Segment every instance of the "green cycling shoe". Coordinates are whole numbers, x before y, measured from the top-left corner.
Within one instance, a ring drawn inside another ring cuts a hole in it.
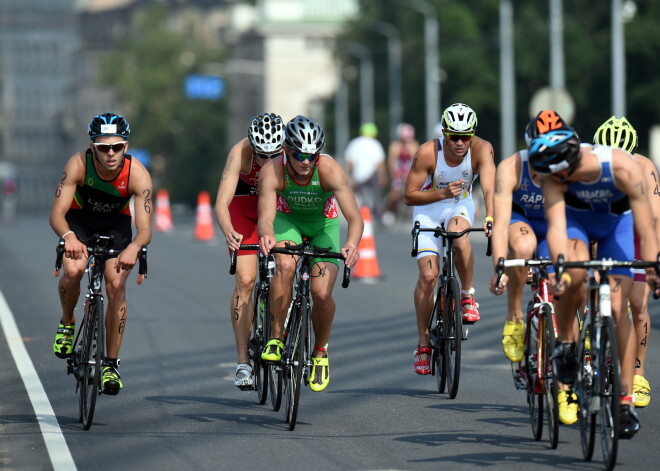
[[[71,356],[73,351],[73,341],[75,330],[75,323],[67,325],[60,323],[57,330],[53,345],[53,350],[56,356],[60,358],[65,359]]]
[[[280,362],[281,358],[284,347],[284,345],[282,341],[276,338],[274,338],[269,340],[264,349],[261,355],[261,359],[265,361],[272,362]]]

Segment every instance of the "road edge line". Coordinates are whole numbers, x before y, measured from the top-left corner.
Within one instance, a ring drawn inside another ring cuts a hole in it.
[[[18,371],[22,379],[29,397],[43,437],[54,471],[76,470],[77,468],[51,405],[25,346],[14,317],[1,290],[0,292],[0,322],[7,342]]]

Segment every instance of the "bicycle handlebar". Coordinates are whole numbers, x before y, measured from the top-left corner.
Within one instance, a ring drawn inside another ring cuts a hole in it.
[[[100,236],[96,234],[91,238],[94,242],[90,245],[87,246],[88,253],[98,256],[108,258],[112,258],[118,255],[122,250],[107,247],[112,243],[113,239],[111,236]],[[147,278],[147,246],[142,246],[138,254],[138,273],[146,278]],[[56,250],[55,269],[57,273],[62,268],[63,258],[65,251],[65,239],[60,238]]]
[[[236,271],[237,257],[237,251],[232,251],[231,254],[230,269],[229,271],[230,275],[234,275]],[[239,246],[239,250],[259,250],[259,244],[242,244]]]
[[[635,260],[636,261],[621,261],[609,259],[578,261],[566,262],[563,254],[559,254],[555,268],[557,279],[561,278],[564,270],[568,268],[589,269],[609,270],[613,268],[655,268],[656,275],[660,276],[660,253],[658,253],[658,257],[656,261],[652,262]],[[654,290],[653,295],[654,299],[658,299],[658,297]]]
[[[459,232],[446,231],[443,224],[434,228],[421,228],[419,221],[415,221],[412,232],[413,242],[413,246],[411,252],[411,256],[414,257],[418,254],[418,237],[420,232],[433,232],[433,237],[442,237],[448,239],[457,239],[469,232],[487,232],[482,228],[471,227]],[[486,256],[491,256],[492,253],[491,238],[487,237],[487,243]],[[492,231],[492,222],[487,222],[487,230]]]
[[[495,286],[499,286],[501,278],[504,273],[506,267],[540,267],[545,268],[553,264],[551,259],[513,259],[505,260],[504,257],[500,257],[495,268],[495,271],[497,275]]]
[[[286,255],[303,256],[314,258],[329,258],[341,260],[344,260],[344,255],[337,252],[330,252],[330,247],[326,248],[322,248],[315,245],[312,247],[306,244],[294,245],[286,242],[284,247],[275,247],[271,249],[271,253],[278,253]],[[351,270],[345,263],[344,266],[342,287],[347,288],[350,283],[350,274]]]

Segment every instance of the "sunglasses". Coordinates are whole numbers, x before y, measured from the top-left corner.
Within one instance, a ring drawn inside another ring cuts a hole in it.
[[[445,136],[452,141],[456,142],[458,141],[469,142],[475,134],[461,134],[445,133]]]
[[[111,150],[116,153],[122,151],[127,143],[127,141],[121,141],[116,143],[111,144],[105,143],[92,143],[93,146],[99,151],[103,153],[107,153]]]
[[[295,152],[290,152],[290,155],[296,160],[300,162],[303,162],[307,160],[312,161],[314,161],[319,155],[319,153],[315,153],[311,154],[309,153]]]
[[[255,152],[253,152],[253,155],[259,158],[267,160],[270,159],[275,158],[281,155],[281,152],[277,152],[270,154]]]

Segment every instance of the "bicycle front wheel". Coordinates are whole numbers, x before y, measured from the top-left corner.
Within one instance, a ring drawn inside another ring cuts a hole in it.
[[[260,291],[256,291],[254,306],[255,312],[253,317],[252,330],[251,347],[253,358],[255,388],[257,391],[259,404],[265,404],[268,398],[269,378],[270,367],[265,362],[261,360],[261,354],[269,337],[269,310],[268,299],[261,296]]]
[[[589,461],[592,459],[594,450],[596,423],[596,415],[591,409],[593,395],[594,369],[592,363],[592,358],[590,341],[593,337],[591,315],[587,314],[583,318],[581,323],[579,340],[578,345],[578,376],[574,387],[579,401],[579,415],[581,440],[581,444],[584,460]]]
[[[442,286],[439,286],[437,295],[434,304],[429,326],[429,332],[430,342],[432,349],[432,356],[431,360],[432,368],[432,374],[436,375],[437,385],[439,393],[444,393],[446,385],[446,371],[443,366],[444,350],[442,319],[442,307],[444,295]]]
[[[103,357],[103,303],[97,299],[90,302],[88,311],[82,326],[83,331],[79,347],[79,400],[80,420],[85,431],[91,427],[95,409],[96,400],[100,390],[101,369]]]
[[[543,319],[542,344],[541,347],[543,361],[541,370],[545,384],[545,404],[548,426],[549,437],[551,448],[555,449],[558,445],[558,431],[559,427],[558,410],[558,386],[553,374],[552,365],[551,353],[556,341],[556,337],[554,323],[554,312],[551,304],[544,303],[541,307],[541,315]]]
[[[308,329],[308,325],[309,307],[306,301],[300,303],[299,311],[297,315],[292,312],[292,314],[295,318],[289,335],[291,340],[288,351],[287,360],[289,371],[287,382],[287,421],[289,424],[289,430],[294,430],[296,425],[300,394],[303,382],[303,376],[307,361],[306,357]]]
[[[601,444],[603,459],[607,470],[613,469],[616,463],[618,446],[619,428],[620,398],[621,391],[618,352],[614,322],[612,317],[601,317],[600,347],[598,357],[598,366],[600,373],[600,395],[601,405],[599,414],[601,437]]]
[[[460,290],[457,278],[450,278],[448,283],[444,306],[444,358],[447,376],[447,388],[449,396],[452,400],[456,397],[458,390],[460,374],[462,331],[462,309],[460,303]]]
[[[538,331],[539,327],[536,315],[533,311],[533,302],[529,303],[527,317],[527,326],[525,334],[525,349],[522,368],[526,376],[526,389],[529,415],[533,436],[535,440],[540,440],[542,436],[543,424],[543,411],[544,385],[540,380],[538,372],[539,360],[539,336]]]

